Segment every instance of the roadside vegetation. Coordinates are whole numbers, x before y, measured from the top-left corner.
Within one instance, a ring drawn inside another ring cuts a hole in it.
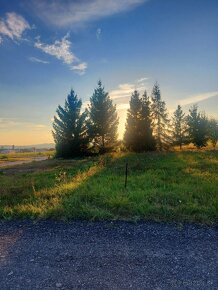
[[[129,103],[129,108],[127,111],[127,116],[124,137],[121,146],[131,152],[167,151],[178,145],[180,149],[191,143],[198,149],[206,147],[209,141],[215,149],[218,139],[218,122],[216,119],[207,117],[205,112],[199,112],[197,104],[194,104],[189,110],[189,115],[184,113],[181,106],[178,105],[171,119],[166,104],[162,97],[161,91],[158,83],[155,82],[150,97],[145,90],[142,97],[136,89],[132,94]],[[72,89],[65,100],[65,104],[63,107],[59,105],[56,111],[57,115],[54,116],[53,129],[53,135],[56,146],[56,157],[70,158],[95,154],[101,154],[113,151],[121,142],[117,142],[119,118],[117,114],[116,107],[109,95],[105,90],[100,80],[90,99],[90,105],[82,112],[82,101]]]
[[[0,166],[2,163],[9,162],[23,161],[30,160],[34,160],[34,158],[45,157],[53,157],[55,153],[54,149],[53,151],[34,152],[24,152],[1,154],[0,152]]]
[[[15,218],[45,218],[70,219],[87,219],[91,220],[108,219],[147,220],[164,221],[195,222],[211,224],[218,222],[218,151],[213,150],[209,151],[189,151],[139,153],[113,153],[92,157],[69,160],[60,160],[54,159],[22,165],[18,167],[5,168],[0,174],[0,218],[10,219]],[[127,188],[124,187],[125,175],[125,166],[128,161],[128,171]]]
[[[170,221],[186,221],[212,224],[218,222],[218,153],[216,149],[218,138],[218,120],[208,118],[204,112],[199,112],[196,104],[191,107],[187,116],[183,111],[182,107],[178,106],[171,120],[168,113],[166,104],[162,99],[160,88],[158,84],[154,86],[150,97],[145,90],[141,97],[138,91],[133,92],[127,114],[126,126],[123,141],[117,141],[118,117],[115,106],[99,80],[97,87],[90,99],[90,104],[87,109],[82,110],[82,102],[72,89],[68,95],[64,106],[58,106],[53,124],[53,135],[56,146],[55,158],[40,162],[36,162],[9,168],[5,168],[0,171],[0,218],[47,218],[72,219],[116,219]],[[43,153],[10,154],[5,157],[0,155],[0,162],[5,159],[13,161],[21,159],[52,155],[51,151]],[[126,186],[124,186],[126,168],[127,176]]]

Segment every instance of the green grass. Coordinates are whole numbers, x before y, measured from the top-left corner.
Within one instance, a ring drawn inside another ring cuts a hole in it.
[[[197,222],[210,224],[218,222],[218,151],[202,151],[184,152],[154,153],[137,154],[131,153],[116,153],[98,157],[70,160],[49,160],[22,165],[0,171],[0,218],[48,218],[71,219],[90,219],[94,220],[105,219],[126,219],[135,221],[139,219],[161,221]],[[124,188],[124,177],[126,161],[129,165],[129,171],[127,189]]]
[[[4,154],[0,153],[0,164],[6,162],[11,162],[20,161],[29,160],[38,157],[48,157],[48,156],[52,157],[54,155],[54,151],[45,151],[43,152],[32,152],[16,153],[12,153]]]

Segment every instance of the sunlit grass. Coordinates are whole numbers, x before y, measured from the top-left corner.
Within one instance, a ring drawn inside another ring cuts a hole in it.
[[[217,222],[218,218],[218,151],[193,152],[149,153],[142,154],[126,153],[115,153],[98,157],[65,161],[61,160],[49,160],[29,165],[20,166],[15,170],[6,169],[0,176],[0,218],[40,218],[83,219],[124,219],[137,220],[141,219],[163,221],[185,221],[209,223]],[[129,170],[127,188],[124,188],[125,163],[128,162]]]
[[[32,159],[39,157],[53,157],[55,153],[55,151],[45,151],[41,152],[24,152],[12,153],[4,154],[0,153],[0,164],[5,162],[9,162],[22,161]]]

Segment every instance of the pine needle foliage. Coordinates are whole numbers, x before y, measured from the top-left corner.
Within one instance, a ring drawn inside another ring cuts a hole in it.
[[[89,119],[87,124],[88,126],[88,131],[89,137],[91,142],[94,146],[100,153],[104,153],[112,148],[117,140],[118,134],[117,135],[118,123],[119,119],[117,114],[116,107],[102,85],[101,81],[99,80],[98,85],[90,99],[90,105],[88,111],[88,115]]]
[[[157,150],[161,151],[165,149],[168,149],[172,141],[170,136],[171,134],[170,125],[170,121],[168,117],[168,114],[165,102],[162,100],[161,95],[160,87],[159,87],[158,83],[155,83],[154,87],[153,87],[151,99],[152,99],[151,112],[153,127],[153,131],[156,143]]]
[[[65,101],[65,105],[63,108],[59,105],[56,111],[58,115],[54,117],[53,128],[53,134],[54,140],[56,144],[56,156],[64,158],[70,158],[86,154],[88,143],[88,138],[86,122],[87,116],[86,112],[81,113],[82,102],[77,96],[73,90],[71,90]]]
[[[176,145],[178,145],[182,150],[182,145],[186,144],[187,142],[187,135],[188,131],[187,124],[187,119],[185,114],[183,111],[181,106],[179,104],[173,115],[172,124],[172,130],[173,144]]]
[[[198,112],[198,106],[195,104],[190,108],[188,118],[189,141],[195,145],[198,148],[206,147],[208,139],[209,132],[208,127],[208,120],[204,112]]]
[[[209,121],[209,138],[211,141],[214,148],[214,150],[218,141],[218,120],[217,120],[213,118],[212,117]]]
[[[155,149],[155,141],[152,134],[151,122],[150,109],[150,101],[147,95],[147,92],[145,91],[141,99],[139,93],[136,89],[131,97],[130,103],[130,107],[127,113],[126,129],[124,137],[124,141],[126,146],[129,150],[137,152],[150,151]]]

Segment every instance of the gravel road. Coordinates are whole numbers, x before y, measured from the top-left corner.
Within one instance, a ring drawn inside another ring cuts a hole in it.
[[[174,289],[218,289],[218,227],[212,227],[189,225],[180,225],[157,223],[98,222],[72,222],[68,223],[51,221],[32,222],[28,221],[0,221],[0,290],[21,289],[88,289],[92,290],[99,289],[105,290],[110,289],[143,289],[147,290]]]

